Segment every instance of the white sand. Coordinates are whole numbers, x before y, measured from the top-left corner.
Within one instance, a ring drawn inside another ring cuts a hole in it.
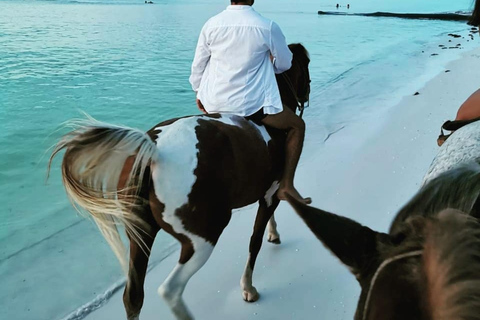
[[[473,92],[480,87],[480,48],[464,54],[463,58],[452,63],[448,67],[452,72],[440,74],[419,91],[420,95],[406,97],[396,106],[381,114],[371,115],[364,118],[333,135],[323,144],[324,137],[307,116],[308,135],[305,143],[306,156],[302,158],[296,179],[298,187],[303,194],[314,199],[313,205],[329,211],[347,216],[380,231],[387,231],[391,221],[396,213],[418,189],[424,175],[438,149],[436,142],[441,124],[448,119],[453,119],[460,104]],[[276,213],[282,244],[278,246],[265,242],[259,256],[254,274],[254,284],[261,295],[260,300],[251,304],[242,301],[239,282],[248,254],[248,245],[256,210],[255,205],[242,209],[234,215],[207,264],[193,277],[186,289],[184,296],[187,304],[197,319],[221,320],[234,319],[353,319],[360,289],[354,278],[345,267],[323,247],[286,203],[282,203]],[[157,288],[175,265],[179,256],[175,252],[147,275],[145,301],[141,316],[142,320],[173,319],[167,306],[157,294]],[[121,291],[103,307],[89,315],[86,319],[91,320],[125,319]]]

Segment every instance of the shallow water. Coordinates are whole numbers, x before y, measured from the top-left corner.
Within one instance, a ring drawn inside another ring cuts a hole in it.
[[[0,306],[6,319],[60,319],[104,293],[122,277],[114,257],[91,222],[77,215],[71,207],[61,185],[58,159],[54,164],[49,183],[45,184],[46,165],[49,154],[48,149],[61,136],[61,123],[74,117],[82,117],[81,110],[101,120],[147,130],[156,123],[172,117],[195,113],[194,95],[188,83],[190,66],[199,30],[208,17],[224,8],[223,2],[211,0],[164,0],[152,5],[144,5],[142,1],[20,1],[0,2],[0,147],[0,222],[0,276],[4,290],[0,290]],[[390,107],[403,95],[410,94],[441,69],[443,64],[459,54],[462,50],[439,50],[438,44],[448,41],[447,33],[468,31],[465,23],[357,17],[319,17],[316,10],[336,10],[333,2],[307,0],[300,2],[284,0],[256,0],[255,9],[279,23],[289,42],[301,42],[309,49],[311,57],[312,97],[311,106],[306,112],[307,126],[329,133],[363,116]],[[351,0],[351,11],[448,12],[470,9],[471,1],[424,0],[420,5],[417,1]],[[157,240],[153,260],[157,262],[172,250],[173,241],[166,236]],[[463,51],[479,43],[464,42]]]

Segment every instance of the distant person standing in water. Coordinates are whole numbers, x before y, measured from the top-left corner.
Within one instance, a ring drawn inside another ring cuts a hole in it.
[[[350,7],[349,3],[348,5],[347,3],[347,9],[351,8]]]
[[[287,107],[283,107],[276,79],[275,73],[281,73],[291,68],[293,56],[279,27],[276,23],[263,17],[252,8],[254,0],[232,0],[230,5],[221,13],[209,19],[201,30],[192,66],[190,80],[193,89],[197,94],[197,105],[202,112],[215,113],[236,114],[271,127],[287,131],[285,165],[277,195],[279,199],[286,200],[287,194],[304,203],[311,203],[311,199],[302,197],[293,185],[294,175],[303,146],[305,127],[303,120]]]
[[[339,4],[337,2],[336,6],[337,10],[339,8]]]

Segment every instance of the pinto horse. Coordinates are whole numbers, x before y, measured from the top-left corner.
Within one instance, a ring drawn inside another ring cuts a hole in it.
[[[78,123],[57,145],[50,159],[49,167],[54,156],[65,149],[62,165],[62,179],[68,195],[75,206],[83,209],[91,215],[128,274],[123,298],[128,320],[138,319],[144,298],[144,282],[150,251],[157,233],[161,228],[180,241],[181,250],[179,262],[158,290],[177,319],[194,319],[183,301],[182,295],[187,282],[208,260],[222,232],[229,222],[232,210],[259,201],[259,206],[249,248],[250,253],[241,282],[243,299],[252,303],[260,297],[252,283],[252,273],[267,225],[269,225],[268,240],[275,243],[281,243],[273,214],[279,203],[276,193],[283,168],[286,132],[265,127],[235,115],[207,114],[167,120],[155,126],[147,132],[98,122],[92,119]],[[307,50],[300,44],[290,44],[293,57],[291,69],[276,77],[284,105],[295,111],[308,101],[310,92],[309,57]],[[129,263],[117,226],[123,224],[130,240]]]
[[[480,319],[480,122],[475,122],[455,131],[440,149],[424,179],[424,183],[418,192],[398,213],[391,226],[389,233],[376,232],[350,219],[302,204],[290,197],[289,201],[317,238],[339,258],[355,275],[362,288],[354,320],[399,320],[410,319],[423,320]]]

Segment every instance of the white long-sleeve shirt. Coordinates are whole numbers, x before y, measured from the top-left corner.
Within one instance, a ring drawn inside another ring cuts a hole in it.
[[[274,73],[280,73],[287,70],[291,67],[292,56],[282,32],[277,24],[261,16],[251,6],[243,5],[230,5],[224,11],[208,20],[202,29],[199,38],[192,66],[190,80],[193,90],[197,92],[197,97],[202,103],[208,113],[229,113],[247,117],[263,107],[266,114],[275,114],[282,111],[282,104]],[[273,64],[270,59],[270,53],[274,57]]]

